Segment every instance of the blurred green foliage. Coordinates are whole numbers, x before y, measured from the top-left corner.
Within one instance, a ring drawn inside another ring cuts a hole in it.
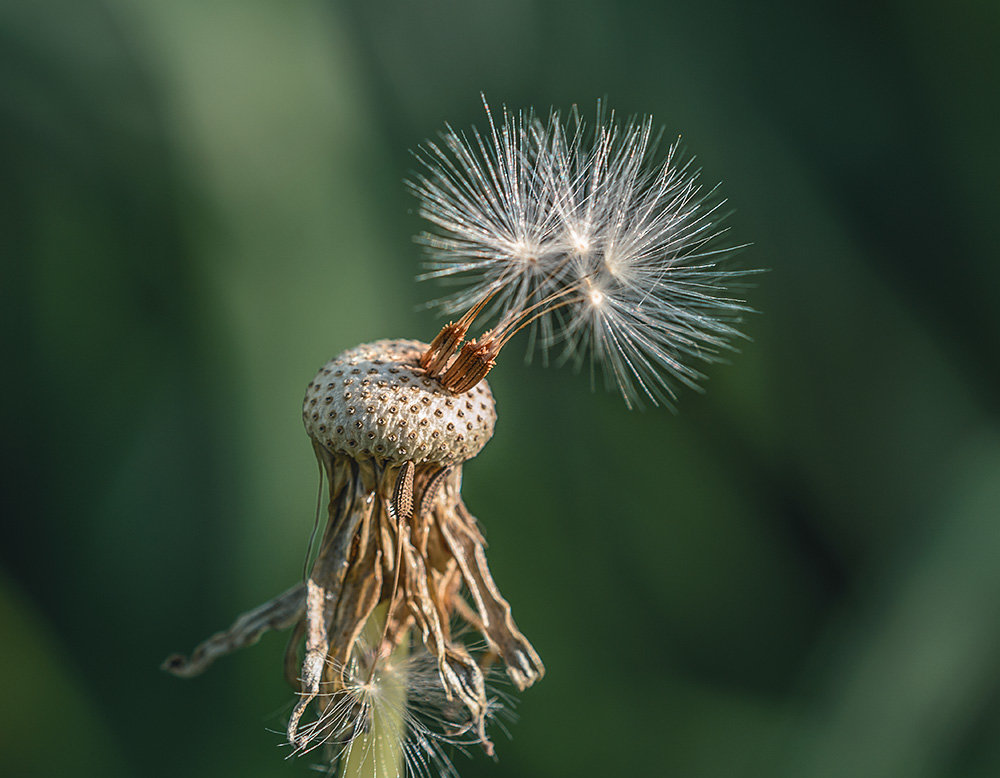
[[[1000,401],[997,249],[1000,4],[991,1],[835,3],[617,0],[367,2],[12,0],[0,5],[0,308],[4,364],[2,530],[0,548],[0,773],[12,776],[306,776],[307,764],[283,760],[280,731],[292,697],[280,678],[281,637],[271,636],[190,684],[162,675],[157,665],[297,579],[312,523],[318,473],[297,410],[313,370],[339,350],[376,337],[431,337],[436,323],[418,305],[434,292],[412,282],[420,256],[410,237],[421,227],[400,181],[412,166],[407,151],[443,125],[481,122],[480,89],[495,104],[587,107],[604,95],[620,114],[651,113],[697,154],[707,181],[725,180],[734,242],[753,241],[745,262],[772,269],[759,283],[745,352],[712,371],[706,395],[684,394],[679,412],[628,413],[616,397],[587,391],[586,378],[506,359],[490,378],[502,412],[495,440],[465,471],[465,498],[486,526],[494,572],[550,673],[521,699],[513,741],[498,740],[499,762],[455,757],[463,776],[725,776],[980,777],[1000,775]]]

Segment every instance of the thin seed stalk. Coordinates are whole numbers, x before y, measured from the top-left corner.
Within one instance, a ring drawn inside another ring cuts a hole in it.
[[[380,685],[380,696],[388,703],[376,706],[372,711],[371,729],[353,742],[341,763],[340,778],[384,778],[388,776],[404,777],[404,744],[407,732],[403,715],[406,705],[406,661],[409,652],[408,635],[404,633],[388,659],[376,659],[376,667],[370,682]],[[378,647],[385,631],[389,602],[384,602],[373,611],[362,632],[362,639],[370,645]],[[392,666],[392,672],[383,671],[386,666]]]

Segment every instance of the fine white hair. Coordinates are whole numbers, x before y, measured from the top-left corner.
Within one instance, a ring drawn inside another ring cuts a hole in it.
[[[492,294],[483,316],[500,322],[538,305],[545,314],[532,317],[530,345],[579,366],[602,366],[608,384],[618,388],[629,407],[647,401],[672,405],[677,383],[696,388],[702,375],[692,363],[717,361],[739,333],[736,326],[750,308],[732,293],[751,271],[728,269],[723,264],[736,247],[721,244],[724,201],[714,187],[704,190],[691,158],[685,158],[676,142],[663,148],[650,116],[621,123],[598,102],[597,117],[591,128],[574,106],[565,117],[553,110],[545,121],[530,110],[511,113],[504,107],[497,118],[484,100],[489,130],[460,132],[447,125],[438,142],[427,142],[415,152],[421,168],[408,183],[432,228],[418,237],[429,253],[422,279],[443,279],[455,284],[453,292],[430,303],[444,314],[462,313]],[[544,300],[560,300],[545,307]]]

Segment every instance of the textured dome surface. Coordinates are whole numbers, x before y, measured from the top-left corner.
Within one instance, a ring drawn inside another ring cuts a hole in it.
[[[348,349],[324,365],[307,388],[303,409],[303,418],[308,435],[329,450],[347,454],[357,459],[369,457],[395,463],[409,462],[448,465],[462,462],[475,456],[492,436],[496,419],[494,399],[485,379],[466,393],[454,394],[443,388],[436,379],[428,378],[418,360],[427,345],[416,340],[382,340]]]

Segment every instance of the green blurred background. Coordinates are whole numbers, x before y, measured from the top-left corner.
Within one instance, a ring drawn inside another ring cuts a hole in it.
[[[3,341],[3,473],[0,563],[0,771],[6,776],[308,776],[308,761],[285,761],[280,734],[291,697],[280,676],[284,637],[272,635],[190,683],[161,674],[158,665],[298,579],[313,518],[318,472],[298,414],[303,390],[320,364],[342,349],[376,337],[432,337],[436,321],[418,306],[435,292],[416,283],[419,220],[401,182],[413,165],[407,151],[443,126],[482,122],[480,90],[496,105],[589,108],[604,95],[620,114],[650,113],[697,154],[707,182],[721,181],[734,209],[732,239],[753,242],[744,262],[772,269],[758,284],[744,352],[710,371],[707,394],[683,393],[678,412],[628,413],[617,396],[589,392],[586,377],[525,364],[512,352],[491,377],[501,413],[496,438],[466,470],[464,496],[487,530],[494,573],[549,670],[544,682],[522,695],[512,741],[498,733],[499,762],[455,756],[462,776],[973,777],[1000,775],[1000,411],[997,225],[1000,3],[832,2],[429,0],[422,2],[8,0],[0,5],[0,331]]]

